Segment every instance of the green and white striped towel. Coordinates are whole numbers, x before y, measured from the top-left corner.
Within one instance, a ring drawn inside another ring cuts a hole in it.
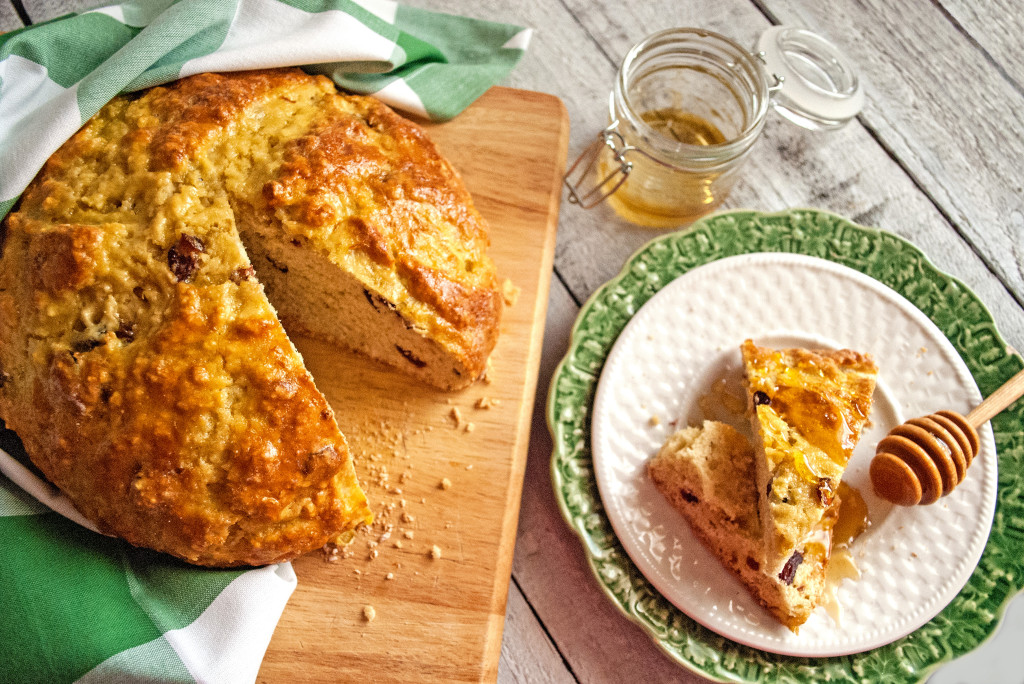
[[[412,9],[386,0],[148,0],[101,7],[0,36],[0,218],[6,215],[45,160],[112,96],[196,73],[298,65],[328,75],[346,89],[373,94],[396,108],[439,120],[453,117],[512,69],[529,43],[529,29]],[[297,582],[290,563],[250,570],[206,571],[93,532],[61,494],[35,474],[16,437],[0,427],[0,682],[253,682],[277,621]]]
[[[530,29],[419,10],[382,0],[142,0],[94,9],[0,36],[0,203],[0,219],[6,214],[45,160],[87,120],[117,93],[145,88],[196,73],[298,65],[328,75],[343,88],[374,95],[394,107],[439,121],[455,116],[492,85],[505,77],[523,54],[531,34]]]

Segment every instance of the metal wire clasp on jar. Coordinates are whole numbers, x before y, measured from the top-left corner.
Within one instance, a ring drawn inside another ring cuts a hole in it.
[[[763,35],[756,56],[726,37],[704,29],[678,28],[654,33],[630,49],[622,63],[609,99],[609,124],[580,155],[565,176],[570,202],[588,209],[606,200],[619,215],[634,223],[655,227],[670,227],[689,223],[717,207],[735,184],[742,162],[761,133],[770,103],[792,121],[809,128],[832,128],[840,126],[857,113],[863,98],[856,78],[845,59],[824,39],[801,29],[774,27]],[[790,98],[776,98],[787,76],[796,83]]]

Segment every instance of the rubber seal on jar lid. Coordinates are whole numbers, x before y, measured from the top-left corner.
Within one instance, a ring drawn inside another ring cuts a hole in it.
[[[858,76],[847,57],[833,44],[817,34],[802,28],[777,26],[769,29],[761,35],[756,50],[769,75],[769,82],[777,81],[777,85],[773,86],[772,105],[782,116],[799,125],[814,130],[840,128],[859,113],[864,103],[864,93]]]

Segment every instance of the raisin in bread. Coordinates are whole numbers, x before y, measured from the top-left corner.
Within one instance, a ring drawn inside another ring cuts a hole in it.
[[[702,426],[687,427],[674,433],[648,464],[648,472],[657,489],[689,523],[696,537],[739,579],[755,600],[784,624],[794,629],[804,622],[821,600],[825,586],[825,564],[821,560],[799,564],[788,582],[766,569],[763,536],[759,520],[753,449],[746,438],[728,424],[706,420]]]
[[[756,479],[768,571],[787,577],[809,560],[830,554],[832,519],[839,484],[869,414],[878,369],[869,356],[852,350],[817,351],[798,348],[775,350],[758,346],[746,339],[741,348],[756,455]]]
[[[0,237],[0,416],[22,439],[33,461],[101,530],[199,564],[228,566],[282,561],[346,536],[371,515],[331,408],[315,386],[280,322],[351,346],[443,388],[461,387],[480,375],[496,339],[502,297],[486,250],[487,232],[460,180],[419,128],[371,98],[340,95],[328,80],[292,69],[221,75],[204,74],[111,101],[49,160],[3,225]]]

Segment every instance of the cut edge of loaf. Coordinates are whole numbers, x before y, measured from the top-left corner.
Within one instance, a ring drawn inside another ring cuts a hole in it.
[[[471,368],[458,350],[425,336],[400,311],[398,306],[317,251],[294,243],[292,238],[268,225],[257,225],[247,219],[247,212],[238,212],[240,236],[258,277],[265,288],[287,330],[301,333],[347,348],[381,362],[436,388],[447,391],[464,388],[479,378],[487,359]]]

